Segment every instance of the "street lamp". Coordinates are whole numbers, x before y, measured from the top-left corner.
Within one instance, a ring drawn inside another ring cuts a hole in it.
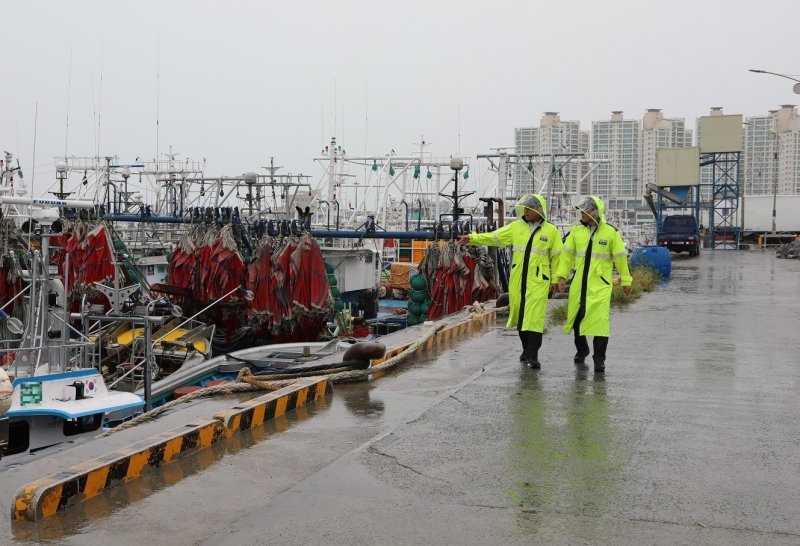
[[[768,74],[777,76],[791,80],[796,82],[793,87],[793,92],[796,94],[800,94],[800,80],[790,76],[783,74],[757,69],[749,69],[750,72],[762,74]]]
[[[782,144],[779,133],[774,133],[776,141],[776,148],[773,153],[773,160],[775,165],[775,169],[773,185],[773,197],[772,220],[772,234],[776,236],[776,207],[778,183],[780,164],[778,159]]]

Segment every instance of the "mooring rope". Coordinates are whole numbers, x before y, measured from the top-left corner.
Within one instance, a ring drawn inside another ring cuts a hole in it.
[[[253,376],[249,368],[242,368],[235,381],[203,388],[189,393],[121,424],[97,436],[98,439],[154,419],[178,404],[188,402],[198,398],[242,392],[249,392],[262,390],[273,391],[294,384],[296,380],[286,381],[268,381],[260,380]]]
[[[278,374],[269,376],[269,379],[262,379],[258,376],[253,375],[250,369],[246,367],[241,369],[235,381],[196,390],[123,423],[97,436],[101,438],[120,431],[154,419],[175,406],[199,398],[222,394],[230,394],[238,392],[249,392],[261,390],[274,391],[293,384],[301,377],[316,376],[324,376],[333,383],[355,382],[363,380],[376,373],[388,370],[409,358],[430,339],[448,325],[444,323],[439,323],[430,328],[427,333],[401,352],[377,365],[364,369],[353,370],[342,367],[328,370],[305,372],[294,374]],[[476,311],[483,311],[482,307],[468,306],[464,308],[472,313],[467,317],[470,321]]]
[[[413,354],[417,349],[428,341],[433,336],[446,326],[443,322],[434,326],[421,338],[398,354],[384,361],[378,365],[370,367],[365,369],[344,371],[331,375],[330,378],[333,383],[355,382],[364,379],[377,372],[384,371],[391,368],[405,360]]]

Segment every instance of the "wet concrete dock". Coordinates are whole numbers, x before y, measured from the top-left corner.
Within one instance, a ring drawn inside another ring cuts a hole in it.
[[[772,252],[705,251],[699,258],[675,258],[671,279],[627,308],[612,310],[612,334],[605,378],[572,365],[572,339],[555,329],[545,334],[541,372],[521,367],[517,335],[499,327],[460,342],[430,359],[421,359],[368,383],[336,385],[333,395],[206,453],[52,518],[37,523],[9,524],[6,496],[2,501],[4,534],[19,542],[52,540],[62,544],[135,544],[168,542],[176,544],[618,544],[800,544],[800,370],[797,365],[800,324],[800,260],[776,260]]]

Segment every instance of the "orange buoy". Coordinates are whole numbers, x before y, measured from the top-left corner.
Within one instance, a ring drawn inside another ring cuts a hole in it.
[[[173,396],[174,400],[195,391],[200,390],[200,386],[182,386],[184,387],[179,387],[175,389]]]

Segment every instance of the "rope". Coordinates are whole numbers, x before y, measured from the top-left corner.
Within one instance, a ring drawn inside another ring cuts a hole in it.
[[[227,383],[204,388],[187,394],[121,424],[97,436],[98,439],[154,419],[180,403],[189,402],[195,399],[219,394],[223,395],[241,392],[249,392],[262,390],[273,391],[294,384],[296,381],[266,381],[257,379],[248,368],[242,368],[235,382]]]
[[[268,377],[272,380],[281,380],[295,378],[317,376],[325,376],[351,370],[353,368],[347,367],[340,367],[338,368],[333,368],[326,370],[311,371],[287,374],[273,374],[258,376],[256,377]]]
[[[445,324],[439,324],[430,329],[428,333],[397,355],[385,361],[378,365],[363,369],[354,370],[347,367],[332,368],[327,370],[311,371],[292,374],[269,374],[270,380],[280,380],[294,378],[313,376],[326,376],[334,383],[349,382],[353,382],[364,379],[376,372],[388,369],[398,364],[407,358],[412,353],[445,326]],[[255,377],[265,377],[263,376],[252,376]]]
[[[241,369],[235,382],[208,387],[186,394],[151,411],[138,416],[97,436],[100,438],[154,419],[178,404],[191,401],[198,398],[222,394],[229,394],[237,392],[247,392],[261,390],[274,391],[293,384],[297,378],[309,376],[327,376],[332,383],[343,383],[363,380],[378,372],[388,370],[406,360],[420,347],[448,324],[441,323],[431,327],[427,333],[400,353],[376,366],[365,369],[353,370],[342,368],[293,374],[283,374],[271,375],[269,380],[260,379],[252,374],[251,370],[246,367]],[[469,311],[483,310],[480,307],[466,306]]]
[[[353,382],[365,379],[369,376],[377,372],[389,369],[405,360],[410,356],[429,339],[435,335],[447,325],[442,323],[434,326],[428,331],[428,333],[397,355],[385,361],[378,365],[362,370],[353,370],[341,372],[331,375],[330,378],[333,383]]]

